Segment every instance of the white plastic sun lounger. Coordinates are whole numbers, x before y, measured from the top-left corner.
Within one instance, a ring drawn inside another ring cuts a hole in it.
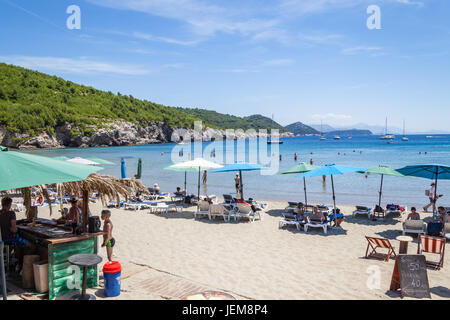
[[[195,213],[194,211],[194,219],[198,218],[196,217],[198,216],[203,217],[201,216],[205,216],[209,217],[210,204],[209,202],[204,200],[200,200],[198,203],[197,209]]]
[[[355,217],[357,215],[367,215],[367,218],[370,219],[372,215],[372,208],[365,207],[361,206],[356,206],[356,210],[354,211],[353,212],[352,217]]]
[[[304,226],[305,233],[306,232],[307,232],[309,227],[316,228],[322,228],[325,234],[327,233],[327,224],[326,220],[320,220],[320,221],[313,218],[307,217],[307,222]]]
[[[403,225],[403,235],[405,235],[407,233],[423,234],[424,236],[426,233],[426,223],[422,220],[406,220]]]

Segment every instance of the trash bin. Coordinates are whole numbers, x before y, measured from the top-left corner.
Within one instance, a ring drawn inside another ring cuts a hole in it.
[[[115,297],[120,295],[121,273],[121,267],[120,263],[116,261],[108,262],[103,266],[104,283],[104,293],[106,297]]]
[[[24,258],[23,262],[22,277],[23,288],[26,289],[33,289],[35,284],[34,277],[33,264],[38,261],[39,261],[40,257],[39,255],[25,255]]]
[[[40,293],[43,293],[48,292],[49,288],[48,263],[47,261],[40,261],[33,264],[34,276],[35,286],[36,290]]]

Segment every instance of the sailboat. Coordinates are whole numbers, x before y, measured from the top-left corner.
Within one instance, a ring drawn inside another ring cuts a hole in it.
[[[384,135],[379,138],[382,140],[391,140],[395,139],[395,135],[389,134],[387,132],[387,116],[386,118],[385,131],[385,135]]]
[[[323,141],[327,139],[323,136],[323,121],[321,121],[321,135],[320,140]]]
[[[267,144],[283,144],[283,141],[279,140],[280,139],[276,140],[273,140],[269,137],[268,141],[267,139]],[[274,120],[274,116],[272,113],[272,120],[273,124],[275,123]]]
[[[408,139],[405,135],[405,120],[403,120],[403,134],[402,141],[409,141],[409,137]]]

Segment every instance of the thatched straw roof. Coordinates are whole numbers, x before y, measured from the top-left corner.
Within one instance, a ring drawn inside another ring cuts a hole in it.
[[[100,199],[105,204],[106,197],[110,200],[120,200],[120,197],[133,197],[138,189],[145,194],[149,192],[139,179],[120,179],[112,176],[97,174],[99,173],[93,173],[84,180],[83,181],[60,183],[56,185],[58,194],[60,195],[68,193],[75,195],[81,194],[84,190],[91,194],[97,192]]]

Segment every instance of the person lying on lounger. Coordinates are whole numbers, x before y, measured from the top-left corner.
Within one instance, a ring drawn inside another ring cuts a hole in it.
[[[313,213],[311,217],[311,218],[315,220],[319,220],[324,221],[326,219],[322,211],[319,211],[317,206],[314,206],[313,209]]]
[[[300,202],[294,210],[295,211],[293,211],[296,216],[296,220],[300,222],[306,221],[305,220],[305,210],[304,206],[302,202]]]

